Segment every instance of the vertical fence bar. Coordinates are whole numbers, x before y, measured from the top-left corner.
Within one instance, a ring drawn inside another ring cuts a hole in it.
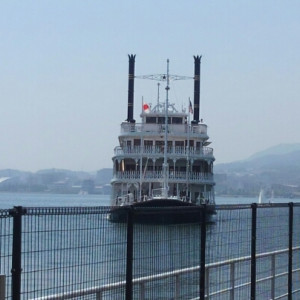
[[[133,290],[132,286],[133,260],[133,212],[132,208],[129,208],[127,214],[127,246],[126,267],[126,300],[132,300],[132,294]]]
[[[179,300],[180,298],[180,275],[176,275],[175,278],[175,296],[174,300]]]
[[[206,295],[206,300],[209,300],[210,296],[210,291],[209,287],[210,281],[209,283],[210,270],[208,267],[206,270],[206,275],[205,273],[206,278],[205,279]]]
[[[274,253],[271,257],[271,299],[275,299],[275,274],[276,276],[275,269],[276,268],[275,261],[275,255]]]
[[[291,201],[289,204],[289,247],[288,266],[288,300],[292,300],[292,273],[293,265],[292,267],[293,261],[293,204]]]
[[[96,295],[96,300],[102,300],[102,292],[97,292]]]
[[[256,294],[256,235],[257,215],[257,205],[258,204],[255,203],[251,204],[252,214],[252,219],[251,238],[251,300],[255,300]]]
[[[0,300],[5,300],[5,294],[6,290],[5,289],[6,279],[5,275],[0,275]]]
[[[200,214],[202,218],[201,229],[201,240],[200,259],[200,300],[205,300],[205,263],[206,259],[205,255],[206,245],[206,206],[205,203],[202,207],[202,211],[201,209],[202,214]]]
[[[234,262],[230,264],[230,283],[231,287],[230,294],[230,300],[234,300],[235,290],[235,264]]]
[[[140,284],[140,288],[139,299],[141,300],[145,300],[145,283],[143,282],[141,283]]]
[[[12,248],[13,246],[12,253],[12,267],[11,271],[12,275],[11,292],[12,296],[12,300],[20,300],[21,290],[21,253],[22,231],[22,217],[23,209],[21,206],[17,206],[10,212],[13,216],[13,243]]]

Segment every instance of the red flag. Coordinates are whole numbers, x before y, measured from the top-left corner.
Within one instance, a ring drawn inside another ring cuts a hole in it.
[[[150,112],[150,108],[148,104],[146,103],[143,104],[143,109],[145,113],[149,113]]]

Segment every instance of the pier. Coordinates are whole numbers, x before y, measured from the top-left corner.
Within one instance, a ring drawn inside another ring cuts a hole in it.
[[[285,204],[217,205],[217,213],[210,222],[195,224],[173,224],[152,226],[134,223],[139,210],[128,211],[128,222],[124,224],[113,224],[106,219],[111,207],[34,208],[20,207],[0,211],[0,300],[9,299],[17,300],[22,299],[48,300],[53,299],[137,299],[141,300],[152,299],[201,299],[297,299],[300,294],[300,205],[293,203]],[[199,214],[205,213],[206,205],[199,207]],[[160,213],[151,208],[149,214]]]

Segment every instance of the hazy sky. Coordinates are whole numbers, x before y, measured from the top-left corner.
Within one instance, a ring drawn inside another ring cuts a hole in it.
[[[9,168],[33,171],[46,168],[65,168],[76,170],[92,171],[111,166],[112,149],[118,144],[119,124],[127,118],[128,54],[136,54],[136,75],[164,73],[166,69],[166,59],[170,58],[170,74],[193,76],[193,55],[203,55],[201,73],[201,116],[207,124],[217,163],[244,159],[256,152],[281,143],[300,143],[300,1],[253,0],[249,1],[202,1],[150,0],[103,1],[71,0],[25,1],[1,0],[0,5],[0,138],[0,169]],[[138,122],[142,95],[147,102],[156,103],[156,83],[152,81],[135,80],[135,118]],[[170,100],[180,107],[186,104],[188,97],[193,98],[193,81],[172,83]]]

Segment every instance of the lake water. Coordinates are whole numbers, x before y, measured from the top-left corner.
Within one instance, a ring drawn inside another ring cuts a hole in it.
[[[87,195],[65,194],[55,194],[33,193],[0,193],[0,209],[4,209],[11,208],[14,206],[44,207],[79,206],[110,206],[110,195]],[[247,204],[257,202],[259,198],[243,197],[216,197],[216,204]],[[300,199],[273,198],[271,202],[277,203],[300,202]],[[270,201],[266,198],[266,202]]]

